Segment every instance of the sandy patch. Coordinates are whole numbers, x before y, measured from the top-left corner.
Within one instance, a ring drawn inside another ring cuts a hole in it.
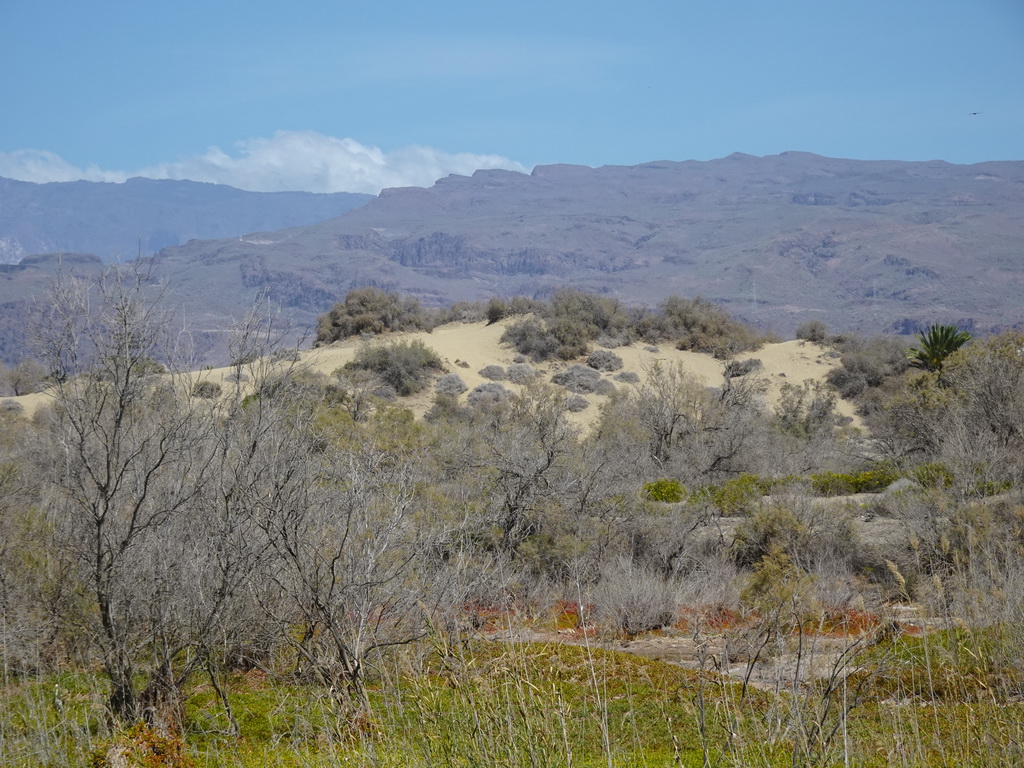
[[[823,382],[829,371],[841,365],[839,356],[832,350],[814,343],[800,340],[793,340],[764,346],[759,350],[737,356],[738,361],[753,358],[761,360],[763,367],[756,372],[769,384],[766,399],[770,405],[776,404],[782,387],[785,383],[800,384],[808,380]],[[853,426],[863,427],[861,419],[856,415],[853,403],[838,398],[835,411],[842,416],[849,417]]]
[[[53,399],[52,394],[47,391],[22,396],[3,398],[0,402],[0,407],[8,407],[16,411],[21,415],[29,419],[33,418],[36,413],[44,406],[52,403]]]

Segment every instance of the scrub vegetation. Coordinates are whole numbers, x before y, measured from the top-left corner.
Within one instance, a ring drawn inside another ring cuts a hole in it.
[[[218,390],[189,370],[161,303],[145,298],[145,274],[112,270],[94,281],[60,280],[34,330],[52,401],[29,421],[12,409],[0,412],[0,762],[10,766],[865,766],[1012,765],[1024,763],[1024,336],[1012,332],[972,340],[944,353],[941,367],[915,367],[889,340],[830,338],[823,327],[808,329],[843,356],[835,387],[852,387],[870,431],[844,426],[834,413],[834,390],[796,382],[769,408],[756,367],[732,371],[710,389],[677,365],[662,364],[617,384],[586,433],[567,420],[571,400],[618,364],[597,345],[671,343],[724,357],[756,346],[759,337],[702,300],[668,301],[656,311],[627,309],[608,299],[567,291],[546,304],[499,300],[457,312],[517,329],[506,339],[524,358],[571,355],[566,379],[554,384],[521,361],[472,391],[427,346],[387,339],[386,329],[422,326],[412,301],[363,289],[323,318],[324,343],[337,333],[375,333],[354,364],[327,376],[305,369],[258,307],[233,333],[234,374]],[[436,399],[426,419],[416,420],[395,396],[418,391]]]

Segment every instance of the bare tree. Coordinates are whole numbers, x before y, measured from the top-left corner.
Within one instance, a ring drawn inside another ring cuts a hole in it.
[[[670,468],[677,476],[692,480],[749,471],[762,453],[766,414],[761,403],[764,382],[755,376],[726,377],[719,389],[708,389],[679,365],[666,366],[656,363],[647,373],[646,382],[637,386],[625,408],[631,409],[647,434],[651,459],[661,468]]]
[[[673,448],[685,435],[692,431],[694,421],[705,399],[704,387],[679,365],[665,366],[656,362],[646,373],[646,381],[635,389],[633,403],[638,419],[649,434],[650,442],[650,455],[656,463],[663,465],[669,460]]]
[[[486,495],[486,525],[498,530],[497,550],[512,555],[524,540],[544,528],[544,508],[559,504],[575,480],[568,472],[570,457],[576,446],[576,430],[565,418],[564,396],[552,387],[538,384],[485,412],[481,421],[470,428],[480,431],[481,439],[465,441],[472,453],[464,457],[463,468],[477,474],[476,482]]]
[[[372,445],[372,440],[329,446],[307,440],[305,450],[300,447],[301,436],[295,433],[278,445],[292,444],[287,473],[259,507],[260,525],[274,556],[266,565],[265,575],[288,599],[274,616],[302,661],[300,668],[325,685],[348,712],[364,710],[369,706],[364,687],[365,667],[372,655],[390,646],[408,643],[425,633],[424,615],[418,604],[423,588],[412,575],[421,548],[417,547],[414,514],[417,508],[416,479],[414,457]]]
[[[157,302],[145,298],[146,273],[113,268],[89,283],[61,276],[53,287],[50,301],[36,330],[37,347],[55,380],[53,408],[44,420],[46,437],[38,469],[47,489],[44,498],[59,549],[89,602],[74,618],[98,649],[112,685],[110,708],[116,716],[131,720],[139,714],[140,694],[136,687],[141,648],[152,643],[153,613],[173,584],[177,554],[164,537],[176,515],[185,513],[197,499],[207,466],[200,449],[203,420],[198,418],[182,376],[154,376],[175,357],[174,339],[166,334],[171,326]],[[159,675],[151,670],[149,682],[156,683]]]

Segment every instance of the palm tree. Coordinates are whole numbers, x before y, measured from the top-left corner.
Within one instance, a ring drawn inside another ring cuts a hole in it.
[[[908,357],[911,366],[933,372],[941,371],[944,362],[949,355],[956,351],[970,340],[970,334],[954,325],[932,325],[928,329],[917,334],[919,346],[909,350]]]

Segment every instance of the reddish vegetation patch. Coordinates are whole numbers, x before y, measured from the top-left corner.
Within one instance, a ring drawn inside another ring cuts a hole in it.
[[[842,638],[843,637],[858,636],[877,629],[881,623],[880,617],[876,614],[864,611],[854,610],[834,610],[826,612],[819,626],[809,628],[825,636]]]
[[[593,616],[595,608],[592,604],[581,604],[576,602],[560,600],[551,609],[553,626],[558,631],[569,629],[575,630],[586,628],[588,634],[592,628],[585,619],[589,616]]]

